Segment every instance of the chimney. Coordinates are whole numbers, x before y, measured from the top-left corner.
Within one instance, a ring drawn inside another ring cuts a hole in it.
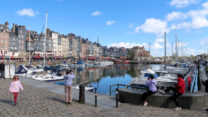
[[[13,25],[12,32],[15,33],[15,24],[13,22]]]
[[[5,27],[9,28],[9,23],[7,22],[5,22]]]
[[[50,36],[50,29],[48,27],[46,31],[46,36]]]
[[[43,32],[41,32],[41,37],[43,37]]]

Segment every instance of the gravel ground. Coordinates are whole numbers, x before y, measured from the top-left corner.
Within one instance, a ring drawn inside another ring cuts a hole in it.
[[[17,106],[13,106],[13,95],[9,93],[8,88],[9,90],[10,80],[1,79],[0,82],[0,117],[208,117],[208,115],[206,111],[200,110],[187,110],[185,109],[179,112],[172,109],[161,108],[155,107],[145,107],[138,105],[134,105],[123,103],[120,104],[118,109],[116,108],[110,109],[106,109],[98,107],[95,108],[93,105],[85,104],[80,104],[75,101],[70,105],[66,105],[64,102],[64,96],[53,93],[50,92],[43,89],[37,88],[34,87],[29,85],[23,84],[24,90],[19,93],[18,102]]]

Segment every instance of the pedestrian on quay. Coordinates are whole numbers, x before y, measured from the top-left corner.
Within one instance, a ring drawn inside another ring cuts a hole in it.
[[[165,93],[169,92],[171,90],[174,92],[173,97],[172,95],[171,100],[173,100],[175,102],[176,106],[175,110],[177,111],[182,110],[181,106],[180,106],[178,101],[177,100],[178,98],[184,94],[185,90],[185,83],[183,77],[183,75],[182,74],[178,74],[177,77],[177,84],[176,82],[175,87],[168,87],[165,91]]]
[[[202,83],[205,87],[205,93],[208,93],[208,79],[203,81],[202,82]],[[205,110],[208,111],[208,108]]]
[[[148,91],[143,93],[142,96],[142,101],[144,102],[144,106],[147,106],[148,105],[148,101],[147,98],[151,95],[155,94],[157,91],[157,81],[155,80],[154,75],[151,74],[148,78],[146,82],[146,84],[148,87]]]
[[[188,91],[190,91],[191,87],[191,75],[189,75],[188,80]]]
[[[72,102],[72,87],[74,75],[71,70],[67,70],[65,75],[64,78],[65,92],[65,98],[66,104],[71,104]]]
[[[19,89],[23,90],[23,87],[20,81],[18,76],[15,75],[12,80],[11,84],[10,85],[9,92],[13,94],[14,96],[14,106],[16,106],[17,102],[18,92],[19,94]]]

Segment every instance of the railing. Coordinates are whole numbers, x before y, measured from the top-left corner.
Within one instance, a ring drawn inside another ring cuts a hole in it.
[[[111,87],[108,89],[110,89],[109,93],[110,97],[112,92],[112,87],[117,86],[116,90],[117,88],[119,91],[120,86],[123,86],[128,89],[129,87],[137,89],[142,89],[147,90],[147,88],[145,87],[137,87],[129,85],[121,84],[114,84],[109,86]]]
[[[198,70],[196,66],[193,66],[191,70],[189,72],[184,79],[185,83],[186,81],[186,86],[190,85],[187,83],[188,79],[188,77],[191,77],[191,85],[189,90],[187,91],[192,92],[198,92]]]

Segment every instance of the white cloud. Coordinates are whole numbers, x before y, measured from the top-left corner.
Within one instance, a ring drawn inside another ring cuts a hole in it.
[[[208,18],[207,20],[208,12],[208,2],[204,2],[206,3],[201,4],[202,8],[198,10],[191,10],[185,13],[178,12],[174,12],[167,15],[166,18],[169,21],[176,19],[187,19],[189,20],[185,20],[180,22],[173,25],[173,23],[171,29],[175,29],[173,28],[180,29],[184,28],[187,29],[197,29],[205,27],[208,27]]]
[[[176,25],[175,26],[176,29],[180,29],[184,28],[191,29],[189,28],[196,29],[203,28],[204,27],[208,27],[208,21],[206,17],[193,17],[191,21],[189,22],[183,22]]]
[[[108,26],[110,26],[116,23],[114,20],[110,20],[112,21],[107,21],[106,24]]]
[[[206,47],[207,49],[208,41],[208,37],[201,39],[200,42],[201,46]]]
[[[175,6],[177,8],[182,8],[187,6],[193,4],[197,3],[197,0],[172,0],[170,3],[171,6]]]
[[[188,16],[184,13],[178,12],[171,12],[173,13],[169,13],[166,17],[166,20],[169,21],[179,19],[186,19],[187,17]]]
[[[135,30],[135,32],[139,32],[141,29],[143,32],[152,33],[159,34],[163,34],[165,31],[168,32],[167,25],[168,24],[164,21],[158,19],[150,18],[148,19],[146,19],[145,23],[141,25],[136,27]]]
[[[191,48],[186,48],[186,51],[185,56],[196,55],[202,54],[207,53],[205,52],[207,51],[202,49],[198,50]]]
[[[137,46],[146,46],[146,43],[141,44],[135,43],[131,43],[122,42],[118,43],[113,43],[108,46],[111,47],[120,47],[131,48]]]
[[[164,39],[162,38],[156,38],[155,42],[159,43],[164,42]]]
[[[30,8],[26,9],[24,7],[24,9],[17,11],[17,14],[21,16],[25,16],[34,17],[34,16],[39,14],[40,13],[36,11],[32,11],[34,10]]]
[[[98,11],[96,11],[92,13],[92,16],[98,16],[102,14],[102,12]]]

